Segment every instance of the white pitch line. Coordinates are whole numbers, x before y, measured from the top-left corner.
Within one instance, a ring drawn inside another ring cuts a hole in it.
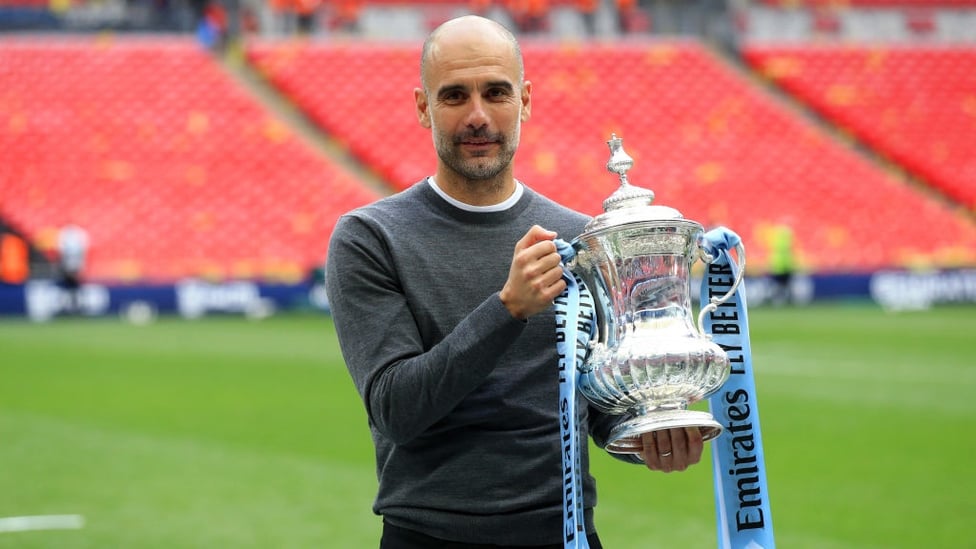
[[[0,533],[7,532],[16,532],[36,530],[46,530],[79,529],[84,527],[85,522],[83,516],[74,514],[76,515],[44,515],[28,516],[0,517]]]

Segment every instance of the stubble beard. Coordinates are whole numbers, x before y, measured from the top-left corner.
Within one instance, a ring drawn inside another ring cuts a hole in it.
[[[504,174],[511,164],[519,143],[520,120],[513,133],[507,136],[501,133],[492,134],[483,128],[451,136],[440,131],[432,125],[435,148],[441,161],[467,183],[483,188],[487,185],[490,190],[504,185]],[[461,150],[461,144],[469,138],[490,139],[499,145],[498,154],[493,157],[488,155],[465,158]]]

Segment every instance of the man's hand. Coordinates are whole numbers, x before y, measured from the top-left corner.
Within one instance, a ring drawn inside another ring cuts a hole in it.
[[[656,431],[642,435],[644,451],[642,457],[648,469],[668,473],[674,471],[683,471],[690,466],[698,463],[701,458],[704,444],[702,435],[698,427],[690,427]]]
[[[553,241],[557,233],[545,229],[535,224],[516,244],[508,278],[500,293],[501,300],[513,317],[524,320],[550,307],[554,299],[564,291],[566,284],[562,277],[561,258]]]

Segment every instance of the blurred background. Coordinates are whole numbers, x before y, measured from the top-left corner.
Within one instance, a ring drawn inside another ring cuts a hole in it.
[[[404,1],[400,0],[1,0],[0,9],[0,231],[2,236],[0,312],[47,318],[71,308],[85,315],[112,313],[136,301],[188,315],[219,307],[289,307],[310,299],[337,215],[407,186],[433,172],[434,160],[428,133],[417,125],[412,105],[421,41],[434,26],[460,13],[483,13],[516,30],[523,42],[527,77],[534,82],[537,100],[517,158],[516,177],[570,207],[595,215],[618,183],[605,169],[610,135],[616,133],[636,162],[631,181],[656,191],[657,200],[708,226],[727,225],[749,244],[753,302],[861,296],[898,308],[975,299],[971,269],[976,263],[976,2],[965,0],[641,0]]]
[[[0,547],[375,547],[379,524],[368,511],[375,483],[366,419],[335,345],[321,272],[337,216],[431,175],[436,164],[429,133],[416,123],[413,98],[422,40],[436,25],[459,14],[482,13],[513,29],[522,43],[527,78],[534,84],[532,119],[524,125],[515,177],[565,205],[595,216],[620,181],[606,170],[612,133],[636,161],[629,180],[706,227],[726,225],[741,235],[748,251],[747,281],[773,506],[781,542],[785,547],[974,547],[968,433],[976,423],[971,345],[976,297],[976,0],[0,0]],[[634,488],[635,474],[599,457],[602,534],[611,547],[643,547],[641,534],[651,528],[666,547],[714,546],[709,467]],[[668,510],[662,511],[658,490],[668,491]]]

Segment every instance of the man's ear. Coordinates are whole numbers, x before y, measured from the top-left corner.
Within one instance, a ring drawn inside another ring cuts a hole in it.
[[[522,122],[526,122],[531,117],[531,100],[532,82],[525,80],[522,87],[521,101],[522,105],[521,106],[520,118]]]
[[[420,125],[425,128],[430,129],[431,127],[429,107],[425,91],[421,88],[415,88],[414,93],[415,96],[416,112]]]

